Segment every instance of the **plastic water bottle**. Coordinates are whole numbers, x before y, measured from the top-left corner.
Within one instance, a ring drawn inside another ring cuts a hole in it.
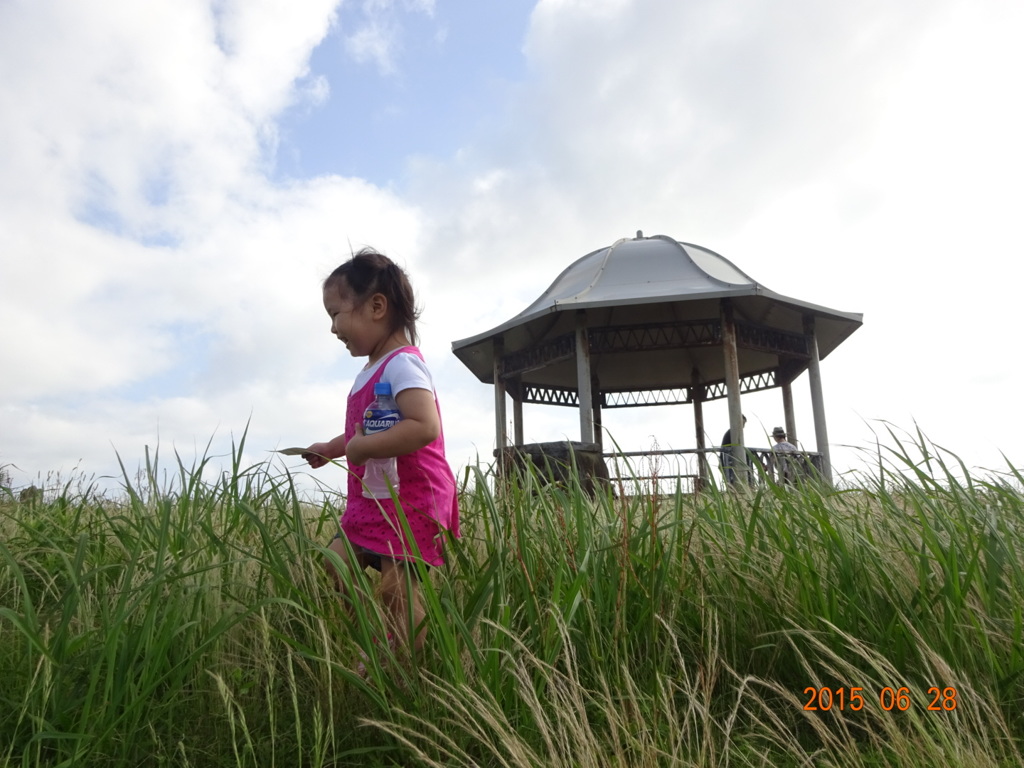
[[[387,430],[401,419],[401,414],[391,392],[391,385],[386,382],[378,382],[374,387],[375,399],[364,413],[363,430],[366,436]],[[378,499],[391,498],[391,488],[397,494],[399,487],[399,482],[396,457],[382,459],[372,458],[366,462],[363,480],[364,486],[363,493],[364,497]]]

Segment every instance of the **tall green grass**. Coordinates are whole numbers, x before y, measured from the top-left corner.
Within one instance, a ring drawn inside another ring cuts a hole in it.
[[[229,472],[209,482],[209,459],[187,468],[177,456],[168,481],[155,453],[117,499],[62,488],[31,504],[0,501],[0,766],[72,765],[309,766],[345,765],[530,766],[1021,765],[1024,730],[1024,479],[1018,469],[977,477],[919,436],[837,491],[814,483],[793,489],[768,483],[746,492],[653,495],[628,482],[591,498],[574,482],[552,487],[531,471],[497,483],[487,467],[470,466],[462,477],[463,539],[448,543],[448,566],[421,573],[431,635],[419,658],[395,658],[384,642],[384,620],[372,599],[340,599],[322,569],[337,525],[336,496],[327,489],[315,504],[301,498],[289,473],[270,464],[242,467],[238,445]],[[859,687],[864,706],[806,710],[823,687],[845,697]],[[955,709],[929,711],[930,689],[956,690]],[[348,574],[349,594],[372,595],[372,575]],[[903,688],[907,709],[884,709],[878,695]],[[365,677],[353,671],[366,658]]]

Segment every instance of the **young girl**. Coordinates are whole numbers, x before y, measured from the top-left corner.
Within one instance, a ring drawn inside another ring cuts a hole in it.
[[[421,559],[428,565],[443,565],[443,535],[459,537],[457,496],[454,478],[445,457],[441,419],[431,377],[416,344],[416,310],[412,289],[405,272],[384,255],[366,247],[328,275],[323,284],[323,302],[331,320],[331,331],[355,357],[369,358],[356,378],[348,397],[344,433],[328,441],[310,445],[303,456],[314,470],[337,458],[347,457],[349,470],[346,507],[340,521],[341,533],[329,546],[349,567],[373,567],[381,572],[380,593],[394,643],[405,644],[415,631],[414,647],[419,650],[425,638],[424,610],[415,573],[406,578],[405,565],[416,556],[407,540],[392,497],[371,498],[363,481],[367,460],[397,457],[398,482],[393,485]],[[364,413],[373,401],[377,382],[389,383],[402,418],[387,430],[364,436],[362,425]],[[357,562],[351,563],[342,536],[350,543]],[[340,590],[343,582],[328,564]]]

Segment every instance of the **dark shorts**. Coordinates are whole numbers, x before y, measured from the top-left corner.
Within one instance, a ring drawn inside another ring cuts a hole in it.
[[[355,555],[364,566],[368,566],[379,572],[382,572],[382,560],[387,560],[395,562],[398,564],[404,564],[404,562],[383,554],[368,549],[357,545],[351,544],[352,548]],[[334,540],[343,538],[340,531],[335,535]],[[430,566],[426,564],[426,568],[429,572]],[[413,573],[419,573],[415,569]]]

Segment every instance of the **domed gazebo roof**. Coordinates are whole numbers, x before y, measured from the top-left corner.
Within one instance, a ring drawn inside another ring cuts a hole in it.
[[[861,314],[841,312],[778,294],[761,285],[722,256],[710,250],[661,235],[644,238],[640,232],[635,239],[624,239],[583,256],[565,269],[542,295],[519,314],[489,331],[453,343],[453,351],[482,382],[494,383],[494,340],[501,338],[505,357],[527,352],[575,332],[575,310],[586,310],[595,359],[593,363],[603,391],[630,391],[690,386],[694,367],[704,384],[724,381],[725,371],[717,339],[702,337],[706,333],[716,335],[721,299],[731,299],[739,325],[751,336],[772,336],[772,345],[753,343],[740,357],[740,377],[775,371],[788,381],[806,369],[806,352],[803,348],[806,316],[814,317],[820,359],[825,357],[862,324]],[[547,387],[576,387],[576,365],[568,354],[561,363],[548,359],[543,367],[521,372],[522,382]],[[794,342],[793,356],[779,355],[779,345],[785,350],[788,341]]]

